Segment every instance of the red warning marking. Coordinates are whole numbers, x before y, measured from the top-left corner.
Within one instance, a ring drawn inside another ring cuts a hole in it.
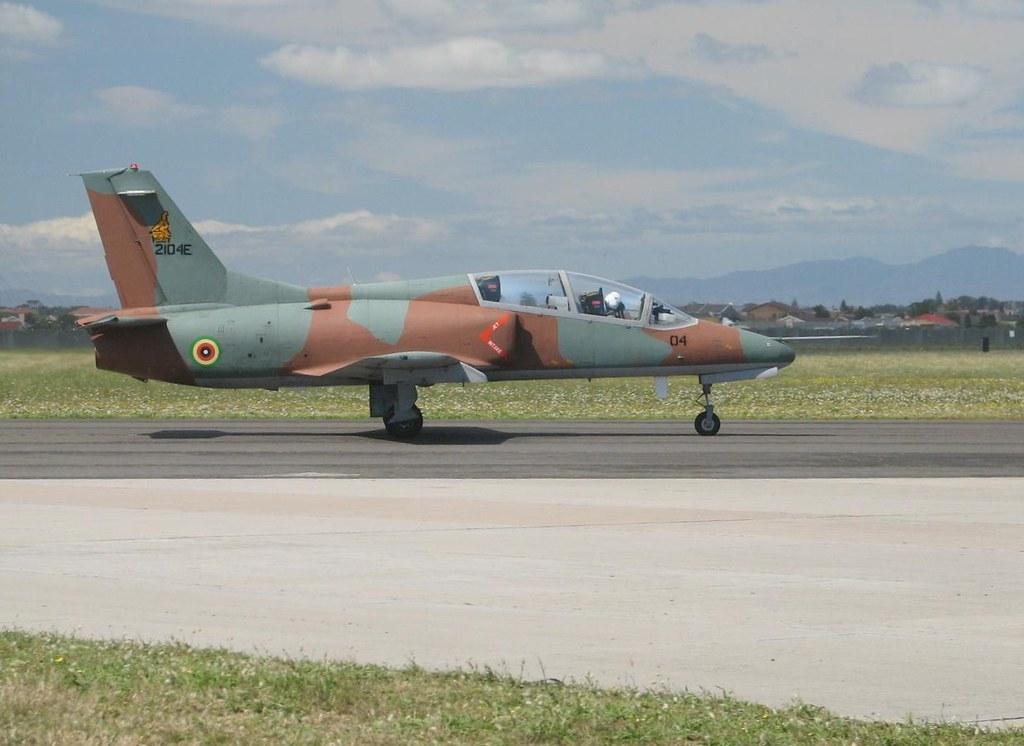
[[[510,314],[507,312],[480,333],[480,339],[501,358],[507,357],[507,352],[493,340],[493,334],[510,319]]]

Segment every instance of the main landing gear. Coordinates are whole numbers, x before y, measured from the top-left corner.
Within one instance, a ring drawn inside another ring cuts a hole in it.
[[[398,439],[411,439],[418,435],[422,429],[424,420],[421,410],[414,405],[411,409],[412,416],[406,419],[396,419],[393,409],[388,415],[383,418],[384,425],[387,432],[391,437]]]
[[[381,417],[388,435],[396,439],[406,440],[414,438],[421,432],[424,420],[421,410],[416,406],[417,394],[416,386],[411,384],[370,384],[370,415]]]
[[[702,436],[714,436],[719,432],[721,425],[721,421],[717,414],[714,413],[714,406],[711,395],[712,384],[702,384],[702,397],[704,401],[704,411],[698,414],[694,422],[694,425],[697,433]]]

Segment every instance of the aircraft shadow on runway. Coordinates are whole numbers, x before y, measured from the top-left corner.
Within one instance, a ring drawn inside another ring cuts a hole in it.
[[[472,427],[426,427],[415,439],[407,441],[396,441],[381,430],[351,432],[331,431],[232,431],[205,429],[185,430],[187,429],[165,430],[148,433],[148,437],[155,440],[200,440],[226,438],[350,438],[354,437],[404,445],[499,445],[514,437],[522,437],[521,434],[502,432],[486,428]]]
[[[235,437],[240,438],[341,438],[352,437],[410,446],[453,445],[500,445],[511,439],[549,439],[570,438],[615,439],[674,439],[680,437],[700,437],[681,424],[679,431],[654,431],[648,432],[626,431],[585,432],[570,430],[552,430],[539,432],[503,431],[475,426],[426,426],[415,439],[397,442],[380,429],[353,432],[333,431],[233,431],[214,429],[180,429],[155,431],[147,434],[149,438],[156,440],[203,440]],[[740,437],[747,438],[832,438],[837,436],[833,433],[803,433],[749,432],[721,433],[715,439]]]

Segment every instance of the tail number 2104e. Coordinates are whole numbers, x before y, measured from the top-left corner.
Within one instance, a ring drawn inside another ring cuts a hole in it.
[[[166,244],[158,243],[153,246],[155,246],[155,254],[158,256],[173,256],[177,255],[184,256],[192,256],[192,244],[174,244],[170,243]]]

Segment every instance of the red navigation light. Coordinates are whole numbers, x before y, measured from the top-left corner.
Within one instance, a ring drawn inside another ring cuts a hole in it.
[[[139,169],[137,162],[132,162],[129,167],[132,171],[138,171]]]

